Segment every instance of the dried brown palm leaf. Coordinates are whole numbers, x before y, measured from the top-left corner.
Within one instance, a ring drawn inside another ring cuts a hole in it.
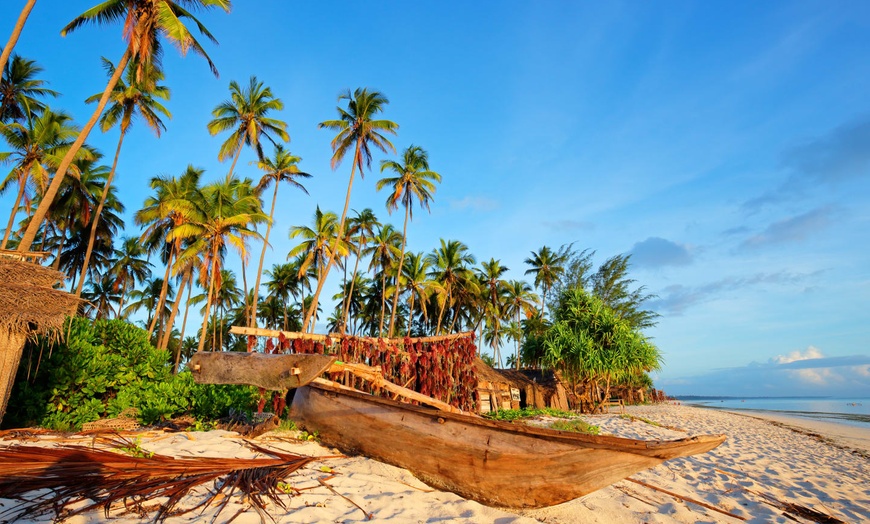
[[[18,499],[23,503],[1,514],[0,518],[11,522],[26,514],[30,516],[54,513],[58,517],[66,517],[100,508],[108,515],[113,504],[133,502],[137,507],[160,496],[168,499],[159,506],[155,520],[159,522],[172,515],[179,515],[210,504],[223,495],[218,514],[237,490],[243,493],[264,521],[266,503],[270,501],[285,509],[278,482],[316,458],[271,450],[246,442],[250,448],[269,457],[251,459],[219,458],[175,458],[163,455],[131,456],[110,451],[77,446],[67,446],[52,448],[17,446],[0,449],[0,498]],[[194,488],[213,481],[216,487],[201,504],[191,508],[176,508],[182,498]],[[124,439],[115,439],[114,446],[120,449],[140,449],[137,443]],[[69,506],[83,501],[90,501],[73,510]],[[38,494],[37,490],[50,490],[50,494]]]

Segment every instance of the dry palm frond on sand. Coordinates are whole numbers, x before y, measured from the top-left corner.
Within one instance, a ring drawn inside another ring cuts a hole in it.
[[[131,504],[140,511],[143,503],[161,497],[168,499],[158,506],[155,521],[183,514],[220,500],[219,514],[237,490],[242,493],[265,522],[267,499],[286,509],[279,495],[283,494],[278,483],[316,458],[270,450],[246,441],[251,449],[268,457],[246,459],[226,458],[177,458],[143,452],[136,442],[120,438],[111,442],[115,449],[133,451],[135,456],[81,446],[67,446],[52,448],[17,446],[0,449],[0,498],[21,500],[22,504],[0,514],[0,521],[13,522],[21,517],[54,513],[59,519],[99,508],[103,509],[107,517],[113,504],[121,501],[128,510]],[[192,508],[176,508],[181,499],[194,488],[213,481],[214,489],[204,501]],[[66,508],[80,502],[86,502],[75,509]],[[38,490],[50,490],[49,494],[34,493]],[[33,493],[33,498],[25,498],[27,493]]]

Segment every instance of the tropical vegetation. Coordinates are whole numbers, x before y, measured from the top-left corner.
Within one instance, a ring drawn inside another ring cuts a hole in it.
[[[220,161],[231,160],[227,173],[205,173],[192,157],[177,167],[176,175],[137,172],[118,163],[132,124],[139,119],[159,137],[170,125],[169,92],[160,63],[164,42],[201,56],[217,71],[189,26],[208,40],[216,39],[192,12],[211,9],[229,11],[230,0],[107,1],[82,13],[63,28],[64,35],[87,25],[122,24],[125,45],[118,61],[102,59],[109,79],[102,91],[87,99],[97,106],[83,126],[55,103],[56,96],[37,61],[11,52],[17,36],[4,48],[0,70],[0,162],[4,167],[0,192],[10,192],[11,206],[4,210],[1,249],[44,252],[47,263],[69,275],[70,289],[86,300],[79,314],[95,321],[91,327],[80,321],[72,323],[79,336],[67,345],[112,359],[81,341],[95,337],[89,330],[122,330],[120,322],[140,323],[147,340],[134,340],[138,347],[154,345],[145,374],[179,373],[194,350],[244,350],[245,341],[228,331],[231,324],[299,331],[328,330],[370,336],[421,336],[474,331],[494,366],[553,367],[578,384],[593,384],[605,394],[614,383],[637,382],[661,364],[661,355],[642,331],[656,324],[656,314],[643,307],[651,297],[629,277],[630,256],[618,254],[594,269],[591,250],[575,251],[572,244],[532,250],[520,271],[532,281],[509,278],[510,269],[496,257],[478,258],[461,239],[442,238],[427,250],[409,249],[408,227],[415,207],[429,211],[443,176],[431,168],[429,151],[411,144],[396,158],[393,142],[400,125],[384,117],[390,102],[385,94],[367,86],[341,91],[335,118],[322,121],[318,127],[335,133],[329,144],[333,171],[349,156],[351,166],[344,203],[339,214],[310,199],[303,182],[324,169],[303,164],[302,157],[288,150],[289,126],[279,115],[285,105],[272,88],[252,75],[246,85],[231,80],[228,99],[216,103],[203,135],[223,135],[215,154]],[[29,411],[21,417],[73,428],[95,413],[114,413],[126,394],[117,389],[83,413],[71,414],[58,394],[32,390],[27,394],[49,402],[46,412]],[[354,180],[370,171],[375,155],[383,155],[376,190],[387,190],[384,209],[351,209]],[[275,213],[281,185],[301,190],[289,196],[282,189],[280,201],[313,210],[310,224],[281,223]],[[113,182],[119,176],[149,180],[147,192],[139,201],[122,202]],[[112,162],[86,141],[97,123],[103,132],[118,131]],[[240,177],[236,171],[244,151],[254,152],[260,180]],[[330,303],[320,296],[332,271],[344,271]],[[39,373],[73,373],[54,355],[43,363]],[[269,244],[276,234],[290,238],[296,245],[281,253]],[[74,377],[64,377],[63,395],[79,395]],[[401,230],[383,219],[401,208]],[[258,255],[256,273],[250,281],[247,268],[254,254]],[[190,309],[202,319],[198,330],[188,322]],[[29,1],[15,30],[20,31],[33,4]],[[120,218],[129,205],[136,227]],[[165,416],[169,411],[145,406],[143,412]]]

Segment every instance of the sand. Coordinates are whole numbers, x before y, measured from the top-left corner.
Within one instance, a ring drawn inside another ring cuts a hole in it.
[[[739,414],[687,406],[628,406],[627,413],[638,418],[628,419],[615,414],[584,417],[589,422],[601,426],[602,433],[642,439],[679,438],[694,434],[724,433],[730,438],[715,450],[699,456],[673,460],[630,477],[657,489],[626,480],[565,504],[537,510],[510,511],[483,506],[450,493],[433,490],[404,470],[362,457],[329,458],[313,463],[286,480],[296,488],[310,488],[298,495],[285,497],[286,510],[271,505],[270,512],[276,523],[316,522],[321,523],[388,522],[409,523],[577,523],[711,523],[749,522],[813,522],[799,517],[794,505],[785,512],[783,502],[805,507],[846,522],[870,522],[870,430],[794,418]],[[156,453],[185,457],[251,457],[255,455],[235,432],[213,431],[164,434],[149,431],[141,435],[142,447]],[[337,454],[315,442],[295,439],[295,434],[272,432],[257,439],[259,445],[317,457]],[[261,517],[240,500],[233,498],[214,522],[258,523]],[[212,521],[217,509],[211,508],[171,519],[166,522]],[[103,512],[95,511],[68,519],[70,523],[106,522]],[[111,521],[123,524],[142,521],[137,515],[113,511]],[[41,437],[27,445],[53,446],[61,442],[55,437]],[[206,494],[204,487],[182,503],[193,505]],[[0,499],[0,512],[19,504],[15,501]],[[52,522],[52,515],[18,522]],[[9,439],[0,441],[0,447],[24,442]],[[720,511],[694,504],[686,499],[703,503]]]

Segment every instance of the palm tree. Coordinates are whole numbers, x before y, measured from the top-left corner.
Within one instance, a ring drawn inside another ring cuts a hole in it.
[[[272,90],[252,76],[246,89],[241,88],[236,81],[231,81],[230,86],[231,99],[220,103],[212,112],[214,119],[207,124],[207,129],[212,136],[228,130],[232,131],[229,137],[221,146],[218,157],[219,162],[234,157],[228,175],[232,175],[244,144],[254,148],[260,161],[264,160],[260,136],[264,137],[275,144],[269,133],[275,134],[285,142],[289,142],[290,138],[286,131],[286,122],[265,116],[270,112],[282,110],[284,106],[281,100],[273,97]]]
[[[372,246],[366,250],[365,255],[371,257],[369,269],[373,271],[379,269],[381,276],[381,298],[380,319],[378,325],[378,337],[383,336],[384,321],[386,306],[386,295],[387,287],[386,283],[387,273],[387,269],[393,265],[397,259],[400,250],[401,236],[391,224],[383,224],[379,230],[377,235],[373,238]]]
[[[404,151],[402,163],[385,160],[381,162],[381,173],[388,169],[397,175],[393,177],[385,177],[377,182],[376,189],[380,190],[389,185],[392,189],[392,193],[387,199],[386,205],[389,213],[398,208],[400,200],[405,208],[405,213],[401,252],[398,267],[403,267],[406,242],[408,221],[413,217],[412,209],[415,197],[421,207],[429,211],[429,203],[435,191],[435,182],[440,182],[442,176],[436,172],[430,170],[427,152],[418,146],[411,145]],[[394,328],[399,291],[397,284],[393,300],[388,336],[392,337]]]
[[[351,172],[344,206],[338,227],[334,245],[331,251],[335,255],[337,243],[344,238],[345,223],[356,169],[359,169],[361,179],[364,175],[364,167],[370,167],[372,156],[371,149],[374,147],[384,152],[390,151],[395,152],[394,146],[383,134],[388,133],[395,135],[399,126],[390,120],[373,120],[377,114],[382,112],[389,101],[383,94],[377,91],[370,91],[366,88],[357,88],[352,94],[349,89],[338,96],[339,102],[346,100],[348,105],[347,110],[337,106],[339,119],[321,122],[317,127],[339,131],[331,143],[333,154],[330,164],[333,170],[339,166],[349,149],[354,148]],[[304,326],[316,310],[320,293],[334,261],[334,256],[331,256],[326,266],[322,279],[318,280],[311,307],[306,313],[303,323]]]
[[[274,217],[275,206],[277,199],[279,183],[284,182],[299,189],[308,195],[308,190],[296,179],[301,178],[309,178],[313,175],[300,171],[297,164],[301,161],[300,157],[292,155],[279,144],[275,146],[274,157],[265,159],[258,163],[258,167],[265,171],[256,188],[258,193],[264,191],[269,185],[274,183],[274,190],[267,227],[259,263],[255,285],[253,289],[253,304],[249,325],[253,327],[257,326],[257,312],[259,291],[263,267]]]
[[[131,60],[139,65],[141,69],[137,73],[137,79],[142,80],[145,66],[152,66],[159,69],[162,52],[159,36],[167,38],[184,54],[190,50],[204,57],[208,62],[213,72],[217,74],[216,69],[200,44],[182,21],[188,19],[194,22],[200,33],[212,41],[217,42],[203,24],[196,19],[181,3],[191,10],[219,7],[229,12],[230,0],[141,0],[108,0],[81,14],[62,29],[61,34],[65,35],[88,23],[100,24],[123,21],[124,35],[127,45],[92,115],[61,162],[51,183],[33,217],[17,249],[23,252],[30,250],[33,241],[77,151],[81,148],[108,103],[114,88]]]
[[[105,318],[109,318],[110,313],[113,311],[112,304],[121,304],[121,294],[115,287],[111,279],[107,276],[100,279],[90,281],[90,289],[83,294],[83,297],[86,302],[86,308],[90,310],[89,313],[93,313],[95,321]]]
[[[27,0],[12,31],[9,39],[0,56],[0,71],[4,70],[10,55],[17,41],[29,15],[37,0]]]
[[[303,241],[289,252],[288,258],[300,255],[304,256],[302,263],[299,268],[298,273],[300,278],[312,267],[316,269],[318,281],[322,278],[329,261],[335,258],[334,248],[339,251],[339,256],[346,256],[349,250],[347,242],[340,239],[335,241],[337,216],[331,212],[322,212],[318,205],[315,210],[313,227],[303,226],[295,226],[291,228],[289,238],[302,237]],[[307,330],[308,326],[303,318],[303,331]]]
[[[269,291],[269,297],[276,299],[283,305],[283,319],[282,330],[288,330],[288,314],[290,307],[290,297],[295,295],[300,291],[301,285],[301,280],[299,274],[299,267],[302,263],[294,261],[290,263],[280,264],[273,265],[272,269],[265,273],[271,278],[266,282],[266,286]]]
[[[362,253],[367,247],[368,240],[373,237],[375,228],[380,225],[374,213],[370,208],[366,208],[355,216],[349,220],[348,237],[355,236],[356,243],[355,263],[349,291],[344,300],[344,305],[340,323],[341,330],[346,324],[348,319],[350,304],[350,298],[354,292],[354,285],[357,279],[358,269],[360,259]]]
[[[169,242],[166,258],[166,270],[163,279],[164,285],[168,285],[172,266],[182,250],[182,237],[175,237],[171,243],[168,234],[191,220],[199,210],[196,203],[201,202],[203,198],[200,192],[199,181],[205,170],[189,165],[180,177],[158,176],[151,179],[150,186],[156,195],[147,197],[142,208],[133,216],[137,224],[147,226],[141,237],[142,242],[153,249],[164,250]],[[153,332],[156,325],[156,321],[148,326],[149,334]],[[166,294],[165,289],[157,307],[161,307]]]
[[[126,317],[140,309],[144,309],[147,313],[146,323],[150,324],[155,316],[158,318],[169,313],[165,306],[158,308],[158,303],[162,294],[163,286],[163,279],[159,278],[152,278],[145,281],[143,289],[135,289],[130,294],[130,302],[123,310],[122,315]],[[174,290],[170,284],[167,293],[168,300],[171,300],[174,295]]]
[[[0,69],[2,76],[0,80],[0,123],[16,121],[23,121],[31,117],[41,114],[46,108],[45,104],[38,100],[38,97],[57,97],[58,93],[45,87],[46,82],[35,77],[44,70],[34,61],[15,55],[11,62],[7,63],[4,69]]]
[[[440,291],[441,287],[439,283],[431,279],[429,275],[431,268],[431,261],[421,253],[415,253],[411,252],[408,256],[403,266],[403,272],[407,289],[409,293],[408,302],[408,330],[407,335],[410,336],[413,323],[413,318],[415,301],[419,301],[425,325],[428,321],[428,312],[425,306],[428,299],[432,293]]]
[[[488,326],[490,333],[489,341],[497,360],[501,363],[500,345],[501,333],[502,300],[507,283],[501,278],[509,269],[498,260],[491,258],[490,260],[481,263],[481,267],[477,272],[477,276],[481,284],[482,293],[485,293],[484,305],[480,319]]]
[[[371,287],[372,281],[366,277],[361,275],[355,275],[354,280],[345,280],[340,291],[333,296],[333,300],[339,300],[341,301],[336,308],[338,314],[333,325],[333,331],[337,331],[341,333],[345,333],[347,327],[351,327],[350,332],[356,335],[358,324],[358,319],[365,305],[365,298]],[[344,313],[346,303],[349,312],[349,316],[353,316],[354,320],[351,326],[347,326]]]
[[[118,318],[120,318],[126,295],[131,288],[135,288],[138,282],[142,282],[151,277],[150,263],[144,258],[145,250],[137,237],[127,236],[121,239],[120,248],[115,250],[107,275],[110,279],[114,291],[119,293]]]
[[[206,338],[209,311],[221,286],[220,280],[223,258],[228,245],[234,246],[242,258],[247,256],[245,239],[261,236],[252,227],[257,223],[268,219],[262,212],[259,199],[251,189],[249,180],[240,181],[231,177],[205,186],[196,198],[195,211],[190,214],[190,219],[167,234],[167,241],[179,239],[193,239],[192,243],[179,255],[178,266],[183,266],[185,260],[201,256],[200,269],[201,284],[208,289],[200,341],[199,350],[203,349]]]
[[[436,324],[437,334],[441,334],[442,322],[447,305],[453,303],[453,297],[462,280],[468,276],[469,271],[468,266],[474,263],[474,255],[468,252],[468,246],[457,240],[445,241],[442,237],[441,246],[427,256],[432,266],[432,278],[444,285],[445,297],[438,313],[438,320]]]
[[[79,130],[71,124],[72,118],[67,114],[46,109],[40,116],[28,118],[26,125],[15,122],[0,127],[0,134],[13,151],[0,153],[0,161],[13,162],[13,168],[0,185],[0,194],[17,182],[18,192],[9,219],[0,249],[6,249],[15,219],[23,200],[28,208],[27,185],[33,185],[38,193],[43,191],[48,184],[51,170],[57,167],[65,154],[70,150],[73,139]],[[76,161],[96,159],[93,150],[86,147],[80,149],[75,158]],[[81,176],[76,163],[69,166],[76,176]]]
[[[448,304],[452,306],[456,292],[464,281],[470,279],[471,273],[468,267],[476,262],[474,256],[468,252],[468,248],[464,243],[455,240],[447,241],[440,239],[440,246],[427,256],[433,268],[431,276],[445,288],[445,297],[441,305],[436,325],[437,334],[441,333],[443,316]]]
[[[49,221],[59,233],[58,251],[59,257],[55,264],[72,277],[73,290],[77,281],[76,277],[81,273],[88,242],[88,232],[92,223],[97,220],[97,241],[90,272],[84,274],[95,280],[101,278],[102,270],[107,267],[114,252],[114,237],[123,226],[123,220],[119,217],[125,208],[118,199],[116,189],[105,185],[110,170],[107,166],[98,164],[94,161],[83,160],[76,163],[80,174],[77,178],[70,177],[64,183],[48,214]],[[106,211],[99,218],[95,214],[95,209],[105,193]]]
[[[157,99],[169,100],[169,89],[156,83],[164,78],[162,72],[149,65],[144,66],[144,77],[137,78],[138,65],[134,62],[130,62],[124,80],[119,80],[111,93],[112,104],[103,115],[100,121],[101,130],[105,133],[118,123],[120,132],[112,166],[106,181],[106,188],[110,188],[116,171],[119,157],[124,139],[136,115],[140,115],[145,122],[159,137],[165,126],[159,115],[172,118],[169,112]],[[76,292],[78,297],[81,293],[96,235],[96,231],[98,220],[94,220],[91,230],[81,276]],[[105,190],[103,196],[95,212],[95,217],[99,218],[105,204],[105,196],[109,193]],[[114,65],[103,57],[104,66],[110,77],[114,74]],[[99,94],[87,99],[88,104],[99,99]]]
[[[547,293],[552,286],[564,271],[564,265],[568,256],[562,251],[556,252],[547,246],[543,246],[538,252],[532,252],[532,257],[526,259],[524,263],[528,264],[532,267],[523,274],[535,274],[535,286],[542,289],[541,304],[541,311],[544,312]]]
[[[511,337],[516,339],[516,365],[518,370],[520,367],[520,360],[519,349],[522,336],[521,325],[521,313],[530,313],[534,310],[537,299],[528,283],[516,280],[510,280],[505,287],[505,293],[506,305],[505,310],[506,314],[515,316],[511,323],[515,323],[516,327],[514,331],[520,334]]]

